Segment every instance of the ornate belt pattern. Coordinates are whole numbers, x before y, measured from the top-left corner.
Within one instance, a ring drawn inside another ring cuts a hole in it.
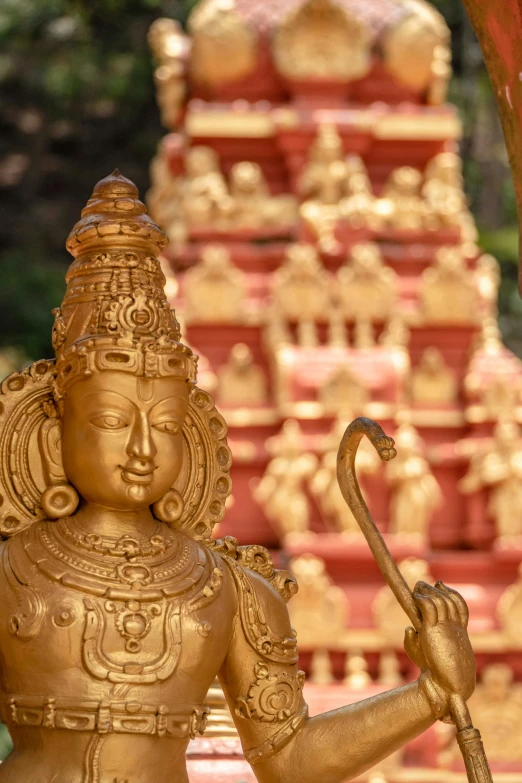
[[[15,696],[8,696],[4,702],[7,708],[4,718],[7,724],[23,727],[40,727],[50,729],[65,729],[79,731],[95,732],[99,734],[119,733],[128,734],[142,734],[176,738],[193,738],[204,733],[210,709],[204,705],[173,707],[166,705],[147,705],[132,701],[97,701],[69,702],[53,698],[42,699],[37,697]]]

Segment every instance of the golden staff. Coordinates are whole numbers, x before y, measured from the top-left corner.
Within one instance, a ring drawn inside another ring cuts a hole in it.
[[[382,574],[417,632],[423,624],[420,613],[414,601],[411,591],[398,568],[363,499],[355,473],[355,459],[360,440],[366,435],[383,461],[389,461],[396,456],[393,439],[387,436],[379,425],[371,419],[358,417],[346,429],[339,448],[337,460],[337,477],[342,494],[358,523],[367,541]],[[473,727],[470,714],[466,702],[459,695],[453,694],[450,698],[452,720],[457,729],[457,739],[464,761],[469,783],[493,783],[492,777],[479,730]]]

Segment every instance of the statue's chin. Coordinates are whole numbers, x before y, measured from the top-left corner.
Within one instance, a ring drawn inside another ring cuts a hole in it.
[[[127,489],[126,494],[133,504],[138,503],[148,504],[151,502],[150,497],[150,485],[136,484],[130,484]]]

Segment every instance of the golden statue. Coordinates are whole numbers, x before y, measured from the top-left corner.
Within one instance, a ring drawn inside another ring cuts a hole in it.
[[[458,487],[466,494],[474,493],[484,488],[489,490],[488,510],[496,524],[497,534],[501,540],[508,540],[522,535],[522,439],[519,425],[508,414],[497,422],[492,441],[472,456],[468,472],[460,482]]]
[[[221,172],[218,155],[212,148],[201,145],[189,147],[185,155],[185,176],[181,194],[183,214],[187,226],[192,229],[204,229],[210,227],[221,229],[226,229],[229,225],[230,219],[234,206],[225,178]]]
[[[393,649],[399,648],[402,644],[403,640],[401,622],[403,612],[390,588],[386,585],[379,590],[372,606],[372,612],[375,625],[382,635],[386,645]],[[432,581],[428,563],[424,560],[413,557],[408,557],[398,564],[400,571],[408,586],[412,589],[418,583]]]
[[[254,490],[254,497],[263,509],[268,519],[283,539],[292,534],[308,533],[310,512],[308,499],[304,490],[306,483],[316,466],[317,460],[313,454],[303,453],[303,435],[298,422],[292,419],[286,419],[278,436],[268,439],[266,448],[272,456],[263,476]]]
[[[303,243],[296,243],[287,247],[284,262],[274,274],[272,294],[276,308],[285,319],[295,321],[323,319],[328,312],[330,301],[330,287],[331,275],[323,267],[313,244]]]
[[[148,41],[157,65],[154,74],[157,101],[160,111],[162,124],[171,131],[177,124],[186,94],[185,61],[188,54],[188,40],[179,22],[168,18],[159,18],[152,23],[148,35]]]
[[[376,201],[367,169],[361,157],[356,154],[350,154],[345,159],[345,164],[347,171],[347,179],[346,194],[339,202],[339,216],[354,229],[369,228],[376,230],[381,227],[381,221],[375,209]]]
[[[308,160],[299,179],[297,187],[299,195],[306,201],[315,201],[327,205],[337,205],[343,196],[348,195],[349,179],[352,170],[346,160],[341,137],[335,126],[328,124],[320,124],[316,138],[310,148]]]
[[[463,188],[462,163],[460,157],[457,153],[443,152],[431,159],[426,167],[424,183],[422,187],[422,195],[425,202],[427,226],[432,229],[438,229],[442,227],[460,227],[463,215],[468,212],[467,199]]]
[[[376,203],[375,207],[376,213],[386,227],[402,230],[420,230],[424,228],[425,222],[425,205],[421,193],[422,174],[419,170],[408,166],[403,166],[393,170],[385,184],[382,196]]]
[[[232,265],[230,254],[226,247],[221,245],[206,245],[201,252],[200,263],[188,270],[185,276],[183,290],[185,301],[187,322],[235,323],[242,320],[245,314],[245,307],[246,287],[242,271]]]
[[[444,246],[436,253],[435,266],[427,269],[422,273],[420,287],[420,303],[421,313],[427,323],[448,323],[471,324],[477,322],[477,309],[478,301],[477,290],[472,272],[468,269],[460,246]]]
[[[387,466],[387,476],[392,492],[390,507],[390,520],[389,533],[407,535],[426,536],[433,511],[441,504],[442,496],[440,487],[423,455],[423,442],[414,427],[407,423],[402,423],[395,434],[397,449],[397,458]]]
[[[386,320],[393,313],[396,303],[396,274],[390,267],[385,267],[379,247],[376,243],[369,242],[358,244],[353,246],[345,264],[337,273],[336,288],[346,319],[362,319],[380,321]]]
[[[485,415],[489,418],[494,420],[515,409],[519,405],[522,398],[522,362],[503,345],[501,334],[496,317],[490,316],[482,319],[480,333],[475,344],[463,385],[468,398],[482,407]],[[493,372],[492,368],[501,364],[505,367],[505,373],[501,376]]]
[[[219,368],[218,375],[218,400],[223,406],[264,405],[267,401],[265,373],[262,368],[254,362],[250,348],[245,343],[237,343],[232,348],[227,363]]]
[[[508,764],[522,761],[522,744],[520,740],[520,727],[522,723],[522,684],[514,682],[514,671],[507,663],[493,663],[483,669],[481,681],[469,702],[474,715],[481,726],[481,730],[490,761]],[[440,754],[441,763],[449,766],[457,757],[459,753],[453,730],[447,739],[447,746]]]
[[[293,196],[289,195],[271,196],[261,168],[256,162],[242,161],[232,166],[229,177],[230,187],[230,193],[234,205],[233,210],[232,223],[235,228],[259,228],[267,226],[290,225],[295,222],[297,215],[297,204]]]
[[[289,568],[298,581],[299,591],[290,604],[290,616],[292,625],[297,632],[301,649],[313,650],[317,648],[334,649],[343,637],[348,622],[349,608],[348,600],[343,589],[334,584],[326,569],[324,560],[312,554],[305,554],[290,561]]]
[[[335,252],[340,246],[334,234],[340,216],[355,228],[365,227],[366,223],[378,228],[378,223],[374,217],[374,199],[369,178],[362,159],[357,155],[345,155],[341,138],[335,126],[328,124],[321,124],[316,138],[310,148],[308,158],[297,184],[298,193],[303,200],[300,209],[302,219],[318,240],[319,248],[327,252]]]
[[[318,395],[319,402],[323,405],[324,414],[342,415],[347,408],[352,408],[358,410],[363,410],[370,398],[369,392],[362,381],[350,368],[345,360],[326,378],[319,388]]]
[[[411,389],[413,402],[426,404],[455,403],[457,398],[458,388],[456,376],[446,364],[443,355],[437,347],[431,346],[423,351],[419,363],[412,372]]]
[[[360,530],[357,522],[351,510],[344,500],[337,479],[337,459],[338,445],[345,430],[349,411],[344,410],[343,417],[337,420],[329,434],[324,438],[323,445],[324,452],[319,466],[310,481],[310,491],[316,498],[325,521],[331,525],[336,532],[360,535]],[[364,439],[358,451],[356,464],[358,477],[375,474],[380,464],[379,457],[369,441]]]
[[[444,586],[418,585],[412,601],[421,614],[407,634],[407,652],[423,669],[418,681],[383,695],[313,718],[307,716],[296,646],[285,603],[296,589],[291,575],[275,571],[267,551],[260,547],[238,547],[235,540],[213,541],[211,529],[222,517],[231,486],[225,424],[208,393],[195,387],[196,357],[180,341],[179,326],[166,301],[157,253],[166,245],[166,237],[149,218],[133,184],[117,172],[98,183],[66,245],[75,258],[67,274],[67,290],[62,307],[57,310],[52,337],[57,361],[41,361],[3,381],[1,431],[2,453],[0,526],[3,573],[0,595],[4,621],[0,628],[2,715],[12,735],[15,750],[0,767],[0,783],[90,783],[187,781],[185,755],[190,738],[204,732],[208,709],[203,703],[218,674],[248,759],[260,782],[315,781],[327,775],[333,783],[351,779],[419,734],[471,695],[475,680],[474,659],[466,633],[467,611],[462,597]]]
[[[497,608],[497,613],[500,627],[506,638],[506,647],[520,648],[522,641],[520,633],[520,629],[522,624],[522,563],[519,567],[517,580],[504,591],[499,600]]]

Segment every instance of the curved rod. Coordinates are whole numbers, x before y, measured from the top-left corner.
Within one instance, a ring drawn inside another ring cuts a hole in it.
[[[379,425],[371,419],[359,416],[346,429],[339,448],[337,459],[337,479],[343,496],[354,516],[386,581],[416,630],[421,627],[421,616],[416,606],[410,589],[405,581],[372,517],[362,496],[355,472],[355,460],[358,447],[364,435],[366,435],[383,461],[389,461],[396,456],[393,439],[387,436]]]
[[[381,427],[371,419],[359,416],[346,429],[339,448],[337,459],[337,476],[339,485],[344,498],[350,508],[366,539],[380,570],[400,605],[407,615],[414,628],[418,631],[422,624],[422,618],[416,606],[410,589],[405,581],[372,517],[362,496],[355,472],[355,460],[358,447],[364,435],[366,435],[383,461],[389,461],[396,456],[393,439],[385,434]],[[471,718],[466,704],[460,696],[451,694],[452,717],[459,731],[472,729]],[[488,776],[468,779],[481,783],[491,783],[490,772]]]

